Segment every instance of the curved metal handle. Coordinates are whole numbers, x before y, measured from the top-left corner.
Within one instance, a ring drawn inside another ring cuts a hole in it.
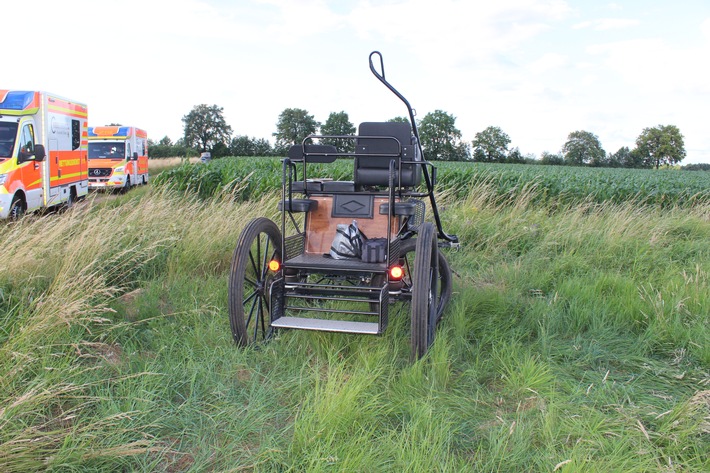
[[[423,160],[425,160],[422,146],[415,117],[415,113],[408,100],[387,81],[385,77],[384,63],[382,54],[378,51],[372,51],[369,56],[369,63],[371,72],[392,92],[404,103],[408,111],[413,134],[416,139],[416,145]],[[443,239],[453,244],[458,244],[458,238],[454,235],[446,234],[443,230],[442,224],[439,216],[435,198],[433,192],[433,187],[435,178],[435,174],[431,177],[425,165],[422,165],[422,171],[428,191],[433,212],[438,232],[438,237]],[[379,58],[380,70],[378,71],[373,60],[374,55]]]
[[[369,57],[370,69],[375,76],[381,81],[386,82],[385,77],[384,65],[383,60],[382,54],[378,51],[374,51],[370,53]],[[380,72],[377,71],[373,62],[373,56],[376,55],[379,57],[380,67]]]
[[[386,80],[385,75],[383,56],[379,51],[372,51],[369,56],[370,70],[377,78],[406,105],[412,125],[415,136],[418,138],[418,131],[416,128],[416,123],[414,117],[414,112],[410,104],[407,99]],[[373,61],[373,56],[379,56],[380,67],[380,71],[377,70]]]

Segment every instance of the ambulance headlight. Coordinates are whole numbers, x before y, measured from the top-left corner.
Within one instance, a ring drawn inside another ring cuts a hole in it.
[[[115,167],[114,172],[119,172],[119,173],[124,171],[124,166],[120,166],[116,168]]]
[[[7,174],[0,174],[0,185],[4,185],[4,182],[5,184],[7,178]]]

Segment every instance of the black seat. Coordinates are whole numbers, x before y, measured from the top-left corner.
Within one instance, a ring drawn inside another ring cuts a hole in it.
[[[289,150],[288,158],[293,162],[301,162],[305,159],[306,163],[333,163],[336,159],[338,155],[337,147],[330,145],[308,144],[306,145],[293,145]],[[292,182],[292,188],[293,192],[308,194],[314,193],[318,194],[340,193],[354,192],[355,186],[353,181],[346,181],[316,180],[314,179],[304,183],[302,180]]]
[[[395,167],[394,186],[413,187],[419,184],[421,180],[421,166],[411,163],[401,163],[401,161],[412,161],[420,159],[416,153],[416,148],[409,123],[401,122],[365,122],[360,124],[356,146],[355,174],[354,178],[356,187],[369,186],[389,186],[389,165],[391,160],[395,159]],[[401,174],[401,183],[399,179]]]

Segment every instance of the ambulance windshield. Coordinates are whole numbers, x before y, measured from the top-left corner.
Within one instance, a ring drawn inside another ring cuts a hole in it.
[[[18,124],[15,122],[0,122],[0,159],[8,158],[11,157],[15,142]]]
[[[117,142],[89,142],[88,147],[88,155],[89,159],[96,159],[100,158],[107,159],[125,159],[125,144]]]

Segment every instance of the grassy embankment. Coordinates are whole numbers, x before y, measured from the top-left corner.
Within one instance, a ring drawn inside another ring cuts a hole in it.
[[[393,471],[707,471],[710,467],[710,330],[710,205],[681,209],[609,204],[532,205],[534,195],[518,195],[511,201],[491,198],[493,189],[475,186],[465,200],[442,202],[447,229],[461,237],[462,250],[448,253],[455,275],[455,293],[428,356],[410,366],[407,309],[390,317],[390,326],[382,338],[287,331],[261,349],[239,350],[231,342],[226,310],[228,261],[241,229],[252,217],[274,214],[275,196],[241,204],[229,198],[199,201],[149,187],[101,204],[91,199],[67,212],[0,225],[0,431],[0,471]]]

